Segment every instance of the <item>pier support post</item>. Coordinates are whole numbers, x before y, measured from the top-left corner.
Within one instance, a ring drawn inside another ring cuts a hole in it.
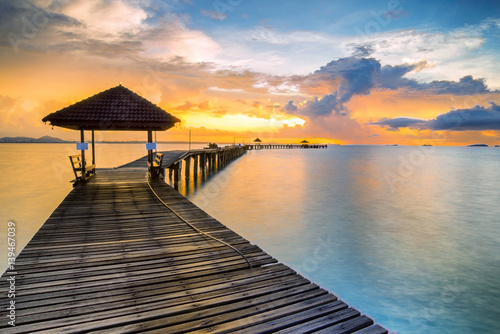
[[[200,154],[199,166],[202,173],[204,174],[205,172],[205,167],[206,163],[205,158],[205,153],[201,153],[203,154]]]
[[[178,187],[179,177],[179,171],[181,171],[177,168],[174,168],[174,187]]]
[[[190,163],[191,157],[189,156],[184,160],[186,164],[185,169],[185,179],[188,180],[189,180],[190,176]]]
[[[193,158],[193,175],[196,179],[197,178],[198,172],[198,155],[194,155]]]
[[[178,189],[178,184],[180,179],[180,175],[182,166],[182,162],[180,160],[178,163],[173,166],[174,178],[174,188],[177,189]]]

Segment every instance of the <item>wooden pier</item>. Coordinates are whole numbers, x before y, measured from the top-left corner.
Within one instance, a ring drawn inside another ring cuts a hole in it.
[[[262,144],[258,143],[260,144],[252,144],[246,145],[250,150],[267,149],[324,149],[328,148],[328,145],[324,144]]]
[[[187,181],[191,178],[191,173],[194,178],[197,178],[198,174],[203,174],[213,172],[222,168],[235,159],[242,156],[249,149],[248,146],[237,146],[233,145],[227,147],[212,149],[199,149],[187,151],[181,151],[183,150],[158,152],[164,154],[162,167],[169,172],[168,173],[173,182],[174,188],[176,188],[181,178],[182,169],[184,169],[184,176]],[[122,166],[117,169],[142,169],[147,162],[148,156],[137,160]]]
[[[6,271],[1,281],[0,323],[1,333],[76,333],[80,332],[121,333],[342,333],[376,334],[389,332],[368,317],[281,263],[210,216],[161,180],[147,180],[147,164],[134,162],[117,169],[99,170],[91,180],[74,188],[44,224],[16,259],[14,275]],[[204,166],[229,160],[229,155],[215,158],[207,151],[205,155],[177,151],[167,155],[170,165],[198,156],[198,165],[204,155]],[[247,258],[253,268],[234,250],[201,234],[186,224],[184,220],[208,234],[233,246]],[[7,325],[10,299],[15,301],[15,327]],[[15,276],[15,300],[6,297],[10,282],[5,279]],[[168,208],[156,197],[152,190],[158,195]]]

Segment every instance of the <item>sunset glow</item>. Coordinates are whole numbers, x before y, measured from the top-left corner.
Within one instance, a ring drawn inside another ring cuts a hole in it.
[[[237,136],[262,137],[275,142],[321,137],[325,143],[418,145],[421,141],[431,141],[436,145],[461,145],[480,142],[494,145],[500,142],[500,71],[498,35],[500,31],[499,9],[492,1],[479,5],[465,4],[451,12],[437,4],[433,15],[423,5],[405,1],[340,3],[293,2],[285,8],[265,1],[235,1],[223,8],[215,8],[212,2],[197,1],[65,0],[34,0],[30,1],[2,1],[1,26],[0,137],[11,136],[39,137],[47,135],[69,140],[77,140],[77,133],[44,125],[41,120],[45,115],[114,86],[120,83],[183,120],[181,125],[159,135],[162,140],[186,140],[187,130],[193,130],[199,141],[226,142]],[[144,140],[142,133],[102,133],[102,140]]]

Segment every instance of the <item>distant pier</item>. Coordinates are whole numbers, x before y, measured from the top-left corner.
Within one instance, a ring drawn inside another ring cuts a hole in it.
[[[250,145],[245,145],[251,150],[266,149],[324,149],[328,148],[328,145],[324,144],[248,144]]]
[[[10,299],[6,295],[9,288],[8,271],[1,279],[0,326],[2,333],[67,333],[88,332],[113,333],[332,333],[384,334],[389,332],[370,318],[297,273],[210,216],[161,180],[147,178],[147,157],[115,169],[97,170],[96,175],[86,182],[76,186],[56,209],[15,260],[15,327],[7,325]],[[192,162],[201,172],[229,162],[247,149],[232,149],[212,151],[206,150],[165,152],[164,165],[174,173],[178,164]]]

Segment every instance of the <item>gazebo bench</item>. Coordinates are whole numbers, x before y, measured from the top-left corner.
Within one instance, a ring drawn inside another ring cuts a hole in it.
[[[82,178],[82,169],[83,171],[81,156],[79,155],[71,155],[73,156],[69,156],[71,163],[72,168],[75,175],[74,185],[78,184],[78,183]],[[85,176],[86,178],[90,178],[91,176],[95,175],[95,164],[91,164],[91,165],[88,164],[86,158],[84,162],[85,170]]]
[[[162,174],[164,174],[164,171],[162,167],[163,155],[162,153],[156,153],[156,155],[155,160],[151,163],[148,162],[149,169],[150,173],[150,176],[154,178],[158,177]]]

